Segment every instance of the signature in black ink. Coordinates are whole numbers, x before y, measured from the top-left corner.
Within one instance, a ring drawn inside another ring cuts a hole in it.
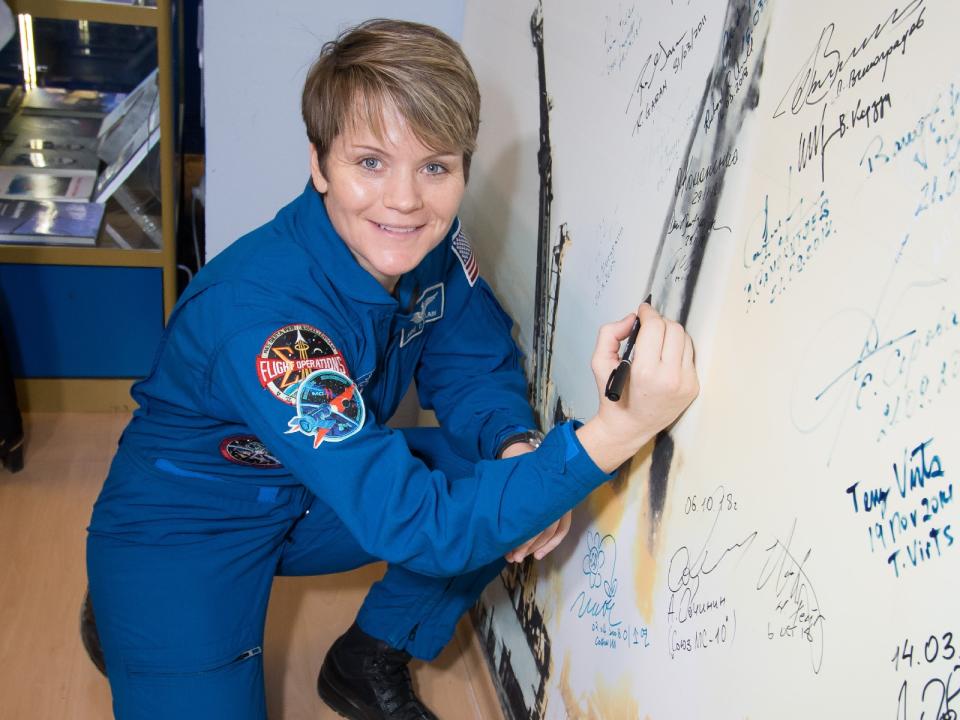
[[[778,540],[765,549],[767,556],[762,567],[756,590],[763,590],[772,580],[776,595],[776,604],[774,610],[777,616],[772,625],[768,622],[768,639],[802,637],[810,644],[811,660],[814,673],[819,673],[823,663],[824,647],[824,616],[820,610],[820,604],[812,583],[804,567],[811,554],[810,548],[799,561],[792,553],[790,548],[796,528],[796,519],[785,543]]]
[[[671,593],[678,593],[689,586],[694,596],[699,588],[702,576],[708,575],[715,571],[727,557],[736,552],[745,553],[757,536],[757,531],[750,532],[741,540],[718,551],[710,547],[717,527],[722,510],[722,503],[718,508],[710,530],[702,546],[696,556],[691,560],[689,547],[683,546],[676,550],[670,560],[667,579],[668,588]]]
[[[634,82],[624,113],[629,114],[635,100],[640,106],[633,123],[633,134],[635,134],[651,116],[668,88],[668,82],[658,78],[671,68],[674,75],[678,75],[682,70],[688,54],[692,52],[695,42],[702,32],[707,22],[707,16],[703,15],[696,24],[692,25],[689,31],[685,31],[671,44],[665,46],[662,40],[658,40],[657,49],[649,53]],[[645,101],[645,95],[653,92],[653,97]]]
[[[921,693],[920,704],[922,708],[919,715],[922,720],[929,718],[933,720],[958,720],[958,711],[950,706],[955,703],[960,693],[960,689],[954,685],[954,676],[960,669],[960,664],[956,664],[945,678],[937,677],[930,678],[923,686]],[[903,680],[898,697],[897,720],[906,720],[915,716],[910,710],[908,691],[908,680]]]
[[[891,94],[887,92],[875,99],[864,103],[863,99],[858,99],[856,106],[849,111],[839,114],[836,128],[827,134],[825,124],[827,105],[823,106],[820,123],[811,130],[801,132],[798,144],[797,170],[801,173],[814,158],[820,157],[821,182],[825,180],[826,157],[827,146],[836,138],[843,139],[848,132],[857,128],[870,127],[885,118],[885,109],[892,106]]]
[[[766,6],[766,0],[754,0],[752,13],[748,8],[737,8],[732,29],[725,31],[722,46],[723,65],[718,69],[722,72],[722,82],[712,90],[712,96],[705,109],[703,123],[704,130],[709,130],[716,121],[723,117],[745,85],[750,72],[749,60],[753,54],[755,42],[754,29],[758,24],[762,13]]]
[[[923,685],[920,696],[920,720],[958,720],[957,710],[951,707],[960,695],[960,689],[954,685],[954,676],[960,669],[960,664],[956,663],[957,651],[952,630],[940,633],[934,633],[916,643],[908,637],[898,644],[891,660],[895,670],[904,673],[913,672],[914,668],[930,672],[931,665],[939,667]],[[915,707],[910,707],[909,678],[903,680],[898,695],[896,720],[906,720],[917,716]]]
[[[888,60],[897,48],[905,55],[909,37],[924,26],[925,0],[911,0],[902,9],[896,8],[877,24],[860,43],[851,48],[844,59],[841,52],[831,46],[836,25],[832,22],[823,27],[815,47],[792,79],[771,117],[776,118],[786,113],[788,108],[794,116],[802,111],[804,107],[817,105],[824,101],[832,91],[837,98],[845,90],[842,73],[882,36],[889,30],[896,27],[912,16],[917,15],[912,23],[893,43],[876,55],[865,68],[850,70],[847,82],[851,88],[882,60],[885,77]]]

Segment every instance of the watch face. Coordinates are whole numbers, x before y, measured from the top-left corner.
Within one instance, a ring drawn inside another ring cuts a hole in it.
[[[543,435],[537,431],[531,431],[526,433],[526,437],[525,441],[532,446],[537,449],[542,443]]]
[[[501,445],[496,457],[501,458],[508,447],[515,444],[521,443],[525,443],[530,445],[536,449],[542,444],[543,434],[536,430],[532,430],[512,435],[507,437]]]

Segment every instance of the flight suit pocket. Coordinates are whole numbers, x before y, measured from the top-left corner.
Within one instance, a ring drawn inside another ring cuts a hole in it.
[[[238,668],[242,663],[253,660],[262,654],[262,646],[257,645],[238,652],[234,651],[222,656],[200,661],[186,662],[182,659],[178,662],[152,662],[148,659],[138,661],[128,662],[127,671],[131,678],[141,677],[146,678],[168,678],[172,679],[202,676],[210,673],[225,672]]]
[[[190,646],[181,648],[141,649],[124,653],[124,671],[122,679],[110,674],[117,717],[127,720],[264,720],[266,713],[263,687],[262,646],[252,632],[246,632],[243,638],[204,647]]]

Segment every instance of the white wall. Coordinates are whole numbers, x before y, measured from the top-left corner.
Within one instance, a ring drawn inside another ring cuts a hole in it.
[[[204,6],[204,72],[206,135],[206,258],[211,258],[243,234],[264,223],[301,191],[308,177],[308,147],[300,112],[300,95],[307,70],[323,44],[347,26],[372,17],[393,17],[434,24],[458,40],[462,35],[464,0],[432,0],[393,2],[382,0],[359,0],[349,3],[290,0],[266,3],[261,0],[208,0]]]
[[[541,0],[553,187],[549,249],[566,237],[554,282],[555,335],[532,325],[536,292],[537,68],[528,25],[537,0],[469,0],[464,33],[466,54],[478,58],[485,132],[470,181],[477,218],[463,212],[486,273],[521,326],[523,345],[546,336],[553,364],[538,388],[579,418],[594,413],[598,391],[588,364],[597,327],[630,311],[652,288],[655,305],[673,318],[687,314],[701,382],[701,396],[668,436],[647,447],[575,511],[570,535],[546,560],[511,569],[486,589],[479,625],[515,717],[562,719],[679,718],[807,720],[811,718],[952,719],[960,708],[957,611],[960,505],[954,493],[960,452],[960,92],[955,36],[960,4],[943,0],[600,0]]]

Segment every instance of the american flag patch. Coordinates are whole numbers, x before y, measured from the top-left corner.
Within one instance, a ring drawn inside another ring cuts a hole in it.
[[[453,236],[451,248],[459,260],[463,268],[466,277],[471,288],[478,279],[479,273],[478,264],[470,242],[464,233],[460,230]]]

